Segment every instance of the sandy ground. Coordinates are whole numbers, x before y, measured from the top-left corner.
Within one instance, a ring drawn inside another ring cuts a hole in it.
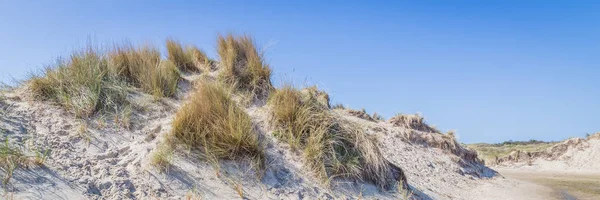
[[[555,199],[600,199],[600,172],[587,172],[565,171],[539,171],[519,169],[497,169],[501,174],[509,179],[521,181],[545,187],[551,189],[551,191],[545,191],[547,195],[551,196]]]
[[[389,122],[368,120],[335,111],[341,116],[360,125],[365,133],[373,136],[378,142],[381,152],[388,161],[402,168],[406,174],[412,195],[405,195],[396,191],[383,191],[371,184],[359,181],[337,181],[330,187],[323,187],[304,169],[301,156],[274,138],[269,123],[267,106],[253,106],[246,108],[258,133],[265,138],[268,169],[261,181],[247,171],[242,163],[223,163],[224,172],[218,173],[206,162],[194,156],[193,152],[179,152],[174,156],[172,169],[165,173],[159,172],[149,164],[151,155],[166,133],[170,131],[174,113],[184,102],[190,86],[181,85],[179,98],[156,101],[150,96],[140,93],[132,93],[130,98],[139,106],[133,111],[130,128],[120,127],[110,119],[98,118],[83,122],[59,106],[28,99],[26,90],[15,90],[5,95],[5,99],[0,99],[0,127],[3,131],[2,136],[27,149],[49,150],[49,158],[42,167],[17,170],[5,193],[0,198],[13,199],[184,199],[191,196],[206,199],[239,199],[241,192],[245,199],[449,199],[568,199],[573,196],[582,199],[599,199],[600,175],[578,174],[564,174],[522,169],[500,169],[501,175],[476,160],[473,152],[463,148],[445,134],[431,132],[396,126]],[[568,160],[573,158],[579,170],[586,166],[584,160],[597,154],[597,148],[580,152],[573,148]],[[0,177],[6,172],[0,170]]]

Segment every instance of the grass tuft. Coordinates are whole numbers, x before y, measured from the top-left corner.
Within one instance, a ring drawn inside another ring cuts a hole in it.
[[[42,165],[48,157],[48,151],[43,152],[45,153],[37,152],[37,156],[29,156],[25,154],[21,148],[16,145],[11,145],[7,137],[4,143],[0,143],[0,169],[5,172],[5,176],[2,181],[3,185],[6,186],[12,177],[15,170],[21,168],[27,168],[33,165]]]
[[[185,71],[197,71],[199,70],[194,63],[192,56],[189,52],[185,51],[181,43],[175,40],[171,39],[167,39],[166,41],[166,45],[168,53],[168,60],[169,60],[175,64],[180,70]]]
[[[160,56],[160,52],[156,47],[146,46],[136,49],[130,44],[124,44],[126,45],[116,46],[109,54],[109,69],[112,75],[119,77],[132,84],[157,97],[170,97],[174,96],[179,78],[179,74],[176,67],[171,63],[167,61],[161,61]]]
[[[77,116],[82,117],[88,117],[97,112],[102,110],[111,111],[122,106],[127,104],[125,90],[127,86],[126,83],[115,77],[110,76],[108,72],[108,59],[97,50],[91,47],[89,47],[81,51],[73,53],[69,59],[59,59],[56,64],[55,68],[48,67],[43,76],[34,76],[30,82],[30,88],[35,95],[41,99],[54,101],[74,111]]]
[[[272,88],[271,79],[271,69],[264,59],[264,54],[257,49],[253,40],[250,36],[245,35],[241,36],[236,36],[229,34],[225,36],[219,35],[217,43],[217,51],[219,55],[223,69],[220,75],[221,79],[228,83],[235,85],[240,89],[245,91],[249,91],[254,95],[259,95],[266,96]]]
[[[404,175],[401,169],[390,164],[381,154],[374,140],[364,133],[361,128],[354,124],[334,117],[327,109],[323,109],[323,104],[314,98],[306,98],[306,94],[288,85],[273,92],[268,102],[271,106],[272,120],[277,129],[276,137],[290,145],[292,149],[301,150],[306,163],[305,167],[315,174],[319,179],[328,184],[332,178],[341,177],[370,181],[382,187],[389,188],[399,180],[405,180]]]
[[[171,165],[174,156],[174,152],[172,148],[169,144],[165,143],[161,143],[163,144],[158,145],[151,157],[151,165],[155,166],[159,171],[163,172],[168,171]]]
[[[157,97],[171,97],[175,95],[180,74],[172,63],[160,60],[160,53],[155,47],[147,46],[135,49],[131,44],[116,45],[111,51],[105,53],[91,46],[79,51],[74,52],[68,59],[59,59],[54,66],[48,67],[42,75],[34,75],[29,82],[29,86],[35,96],[40,99],[54,101],[63,106],[74,111],[78,117],[89,117],[97,112],[116,113],[130,106],[126,96],[131,85]]]
[[[229,90],[218,84],[204,82],[199,85],[196,92],[192,95],[190,99],[176,114],[173,124],[172,136],[189,147],[201,150],[214,162],[218,162],[218,159],[239,159],[250,158],[257,167],[262,170],[264,167],[265,155],[257,134],[254,130],[250,117],[230,98],[231,94]]]
[[[214,70],[213,67],[213,61],[208,57],[204,51],[195,46],[189,46],[186,48],[186,52],[192,61],[192,62],[196,68],[204,72],[209,72]]]
[[[431,126],[426,123],[424,117],[422,117],[419,113],[415,114],[404,114],[398,113],[387,121],[395,126],[407,128],[416,130],[421,131],[435,133],[441,133],[435,126]]]
[[[170,97],[174,96],[179,78],[179,73],[174,65],[167,63],[161,62],[160,56],[160,52],[156,47],[146,46],[136,49],[130,44],[124,44],[126,45],[116,46],[108,55],[110,63],[109,68],[111,75],[121,78],[135,86],[140,88],[146,92],[158,97]]]

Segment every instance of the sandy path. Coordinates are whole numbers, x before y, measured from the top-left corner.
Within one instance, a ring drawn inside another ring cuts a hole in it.
[[[552,190],[550,194],[556,198],[561,199],[579,199],[583,200],[590,199],[600,199],[600,173],[581,172],[577,172],[559,171],[561,172],[545,171],[519,170],[514,169],[500,169],[499,172],[509,179],[517,180],[546,187]]]
[[[512,178],[504,176],[505,178],[500,177],[489,180],[483,180],[475,187],[471,190],[467,191],[463,199],[478,199],[503,200],[507,199],[530,200],[544,199],[545,200],[555,200],[564,199],[559,196],[555,195],[553,189],[542,185]]]

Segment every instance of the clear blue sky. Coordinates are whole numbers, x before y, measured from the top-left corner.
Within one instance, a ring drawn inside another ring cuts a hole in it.
[[[406,113],[421,112],[430,124],[434,124],[443,130],[457,129],[460,141],[467,143],[535,139],[558,140],[600,130],[600,2],[596,1],[387,1],[255,1],[216,1],[193,3],[174,1],[58,1],[37,2],[3,0],[0,5],[0,78],[5,82],[11,77],[22,78],[29,72],[50,63],[57,57],[85,44],[89,37],[101,42],[121,41],[126,38],[136,43],[149,42],[162,45],[165,37],[175,37],[183,42],[197,44],[215,57],[215,34],[231,32],[253,34],[260,44],[269,44],[268,58],[275,72],[274,79],[278,82],[292,79],[296,82],[317,84],[329,92],[334,101],[359,109],[365,107],[369,112],[375,111],[389,117],[399,112]]]

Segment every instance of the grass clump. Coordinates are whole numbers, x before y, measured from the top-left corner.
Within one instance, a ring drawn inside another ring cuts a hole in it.
[[[217,51],[219,55],[223,69],[220,75],[221,79],[228,83],[235,84],[240,90],[249,91],[254,95],[268,95],[268,92],[272,89],[271,76],[271,69],[264,59],[264,53],[258,51],[252,38],[246,35],[240,36],[236,36],[229,34],[226,36],[219,35],[217,43]]]
[[[174,156],[174,152],[170,144],[164,143],[159,145],[158,145],[154,152],[153,153],[150,161],[152,165],[156,167],[159,171],[163,172],[168,170],[170,167]]]
[[[382,187],[390,188],[399,180],[405,180],[402,170],[385,160],[376,145],[373,139],[368,137],[357,125],[335,118],[327,109],[323,109],[322,105],[313,98],[307,98],[299,91],[288,85],[275,91],[269,100],[271,106],[273,122],[278,129],[276,137],[289,144],[293,149],[302,150],[306,167],[325,183],[329,183],[332,178],[341,177],[370,181]]]
[[[195,46],[189,46],[186,48],[186,52],[190,57],[196,68],[205,72],[209,72],[214,70],[213,67],[213,61],[208,57],[204,51]]]
[[[435,126],[431,126],[426,123],[424,117],[419,114],[420,113],[414,114],[404,114],[398,113],[393,117],[388,120],[388,122],[395,126],[400,127],[417,130],[420,131],[434,133],[442,133]]]
[[[179,78],[179,73],[175,65],[168,61],[161,61],[160,52],[156,47],[148,46],[144,46],[137,49],[129,44],[115,47],[109,54],[109,70],[113,76],[119,77],[139,88],[157,97],[171,97],[175,95]]]
[[[219,84],[205,82],[200,84],[196,91],[191,98],[176,114],[173,124],[172,136],[189,147],[203,151],[209,159],[218,162],[218,159],[237,159],[250,158],[259,169],[263,169],[264,165],[265,155],[257,134],[254,130],[250,117],[230,97],[231,93],[225,88]]]
[[[55,68],[48,67],[42,76],[34,76],[30,82],[30,88],[35,95],[40,98],[46,100],[51,100],[57,102],[61,105],[73,110],[78,117],[88,117],[97,112],[102,110],[109,111],[119,108],[127,104],[126,97],[126,83],[115,77],[109,74],[107,57],[103,55],[96,49],[89,47],[81,51],[73,53],[69,59],[59,59]]]
[[[12,177],[15,170],[21,168],[27,168],[34,165],[42,165],[45,161],[47,159],[48,153],[47,151],[43,153],[38,152],[37,156],[29,156],[24,153],[22,149],[15,145],[11,145],[7,137],[4,143],[0,143],[0,169],[5,172],[5,176],[2,181],[3,185],[6,186]]]
[[[54,66],[48,67],[42,75],[34,75],[29,83],[30,88],[36,97],[45,100],[52,100],[69,109],[73,110],[78,117],[89,117],[97,112],[117,113],[130,106],[127,98],[128,90],[133,86],[156,97],[173,97],[176,92],[178,82],[180,78],[179,73],[174,64],[160,59],[160,53],[155,47],[147,46],[136,48],[129,44],[116,46],[107,53],[91,47],[72,53],[68,59],[59,59]]]
[[[177,41],[172,39],[167,39],[166,42],[166,46],[168,54],[168,60],[169,60],[175,64],[180,70],[185,71],[197,71],[199,70],[194,63],[194,61],[192,58],[192,54],[185,50],[180,42]]]

